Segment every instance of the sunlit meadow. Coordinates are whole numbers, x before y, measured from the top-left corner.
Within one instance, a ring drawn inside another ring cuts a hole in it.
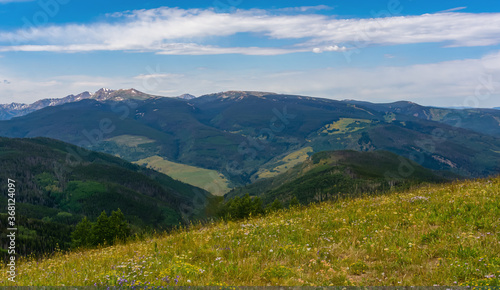
[[[329,202],[275,212],[263,217],[257,217],[239,222],[217,222],[193,226],[149,239],[106,248],[65,253],[55,253],[52,257],[40,260],[25,259],[20,262],[15,283],[7,282],[6,267],[1,270],[1,285],[74,285],[138,286],[213,285],[397,285],[500,285],[500,178],[419,187],[406,192],[392,193],[387,195]]]

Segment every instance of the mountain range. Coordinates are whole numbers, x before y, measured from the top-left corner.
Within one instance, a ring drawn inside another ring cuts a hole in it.
[[[0,120],[8,120],[12,118],[22,116],[49,106],[56,106],[68,103],[80,101],[86,99],[93,99],[99,101],[109,101],[107,100],[121,101],[129,99],[140,100],[157,97],[158,96],[149,95],[134,89],[127,89],[113,90],[106,88],[102,88],[94,93],[86,91],[76,95],[69,95],[63,98],[52,98],[39,100],[31,104],[18,103],[0,104]],[[176,97],[182,99],[191,99],[196,97],[189,94],[183,94],[183,95]]]
[[[430,107],[422,106],[412,102],[402,101],[391,103],[379,104],[357,101],[347,101],[347,102],[375,110],[381,112],[390,112],[414,116],[417,118],[441,122],[453,126],[468,129],[482,133],[493,135],[500,136],[500,113],[496,108],[491,109],[469,108],[457,109]]]
[[[10,120],[0,121],[0,136],[21,138],[48,137],[117,156],[136,163],[151,166],[147,161],[152,158],[213,170],[229,180],[229,187],[243,186],[258,180],[275,176],[312,154],[319,151],[348,149],[362,151],[386,150],[410,159],[431,170],[447,170],[464,177],[478,177],[500,173],[500,111],[489,109],[450,109],[426,107],[409,102],[399,102],[388,104],[375,104],[364,102],[346,101],[262,92],[233,91],[210,94],[198,97],[171,98],[146,95],[135,90],[100,91],[87,98],[55,106],[50,106]],[[224,195],[214,184],[210,192]]]

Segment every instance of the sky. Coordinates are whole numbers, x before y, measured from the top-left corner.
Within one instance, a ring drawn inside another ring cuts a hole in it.
[[[0,103],[31,103],[42,98],[59,98],[85,91],[94,92],[101,88],[122,89],[132,88],[155,95],[174,96],[189,93],[197,96],[210,93],[233,90],[248,90],[303,95],[341,100],[351,99],[375,102],[412,101],[423,105],[447,107],[500,107],[500,0],[462,1],[396,0],[282,1],[242,0],[173,1],[91,0],[0,0]]]

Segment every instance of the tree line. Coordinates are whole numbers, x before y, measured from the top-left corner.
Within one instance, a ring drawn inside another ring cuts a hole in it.
[[[284,207],[282,203],[276,198],[272,203],[265,207],[261,198],[259,197],[251,197],[248,193],[241,197],[235,197],[227,201],[220,206],[217,215],[221,218],[232,220],[244,219],[249,217],[263,215],[263,214],[282,209]],[[300,205],[298,200],[294,195],[289,203],[289,207],[294,207]]]
[[[93,224],[85,217],[76,225],[75,230],[71,233],[73,247],[94,247],[100,245],[111,245],[118,241],[125,241],[131,234],[131,229],[126,221],[124,215],[119,208],[118,210],[112,212],[109,218],[104,210]]]

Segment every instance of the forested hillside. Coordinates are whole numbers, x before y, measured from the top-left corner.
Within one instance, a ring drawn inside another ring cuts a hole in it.
[[[16,139],[0,138],[0,180],[16,180],[16,211],[19,228],[19,244],[22,245],[21,253],[53,251],[57,245],[62,249],[68,249],[71,241],[70,234],[74,226],[85,216],[94,221],[104,210],[109,215],[114,211],[120,209],[136,233],[148,229],[167,229],[194,219],[206,217],[205,206],[211,195],[204,190],[182,183],[156,171],[139,166],[110,155],[90,151],[62,142],[45,138],[25,139]],[[0,203],[1,208],[7,208],[7,196],[1,196]],[[0,185],[1,192],[7,192],[7,182]],[[6,229],[6,218],[1,218],[2,231]]]

